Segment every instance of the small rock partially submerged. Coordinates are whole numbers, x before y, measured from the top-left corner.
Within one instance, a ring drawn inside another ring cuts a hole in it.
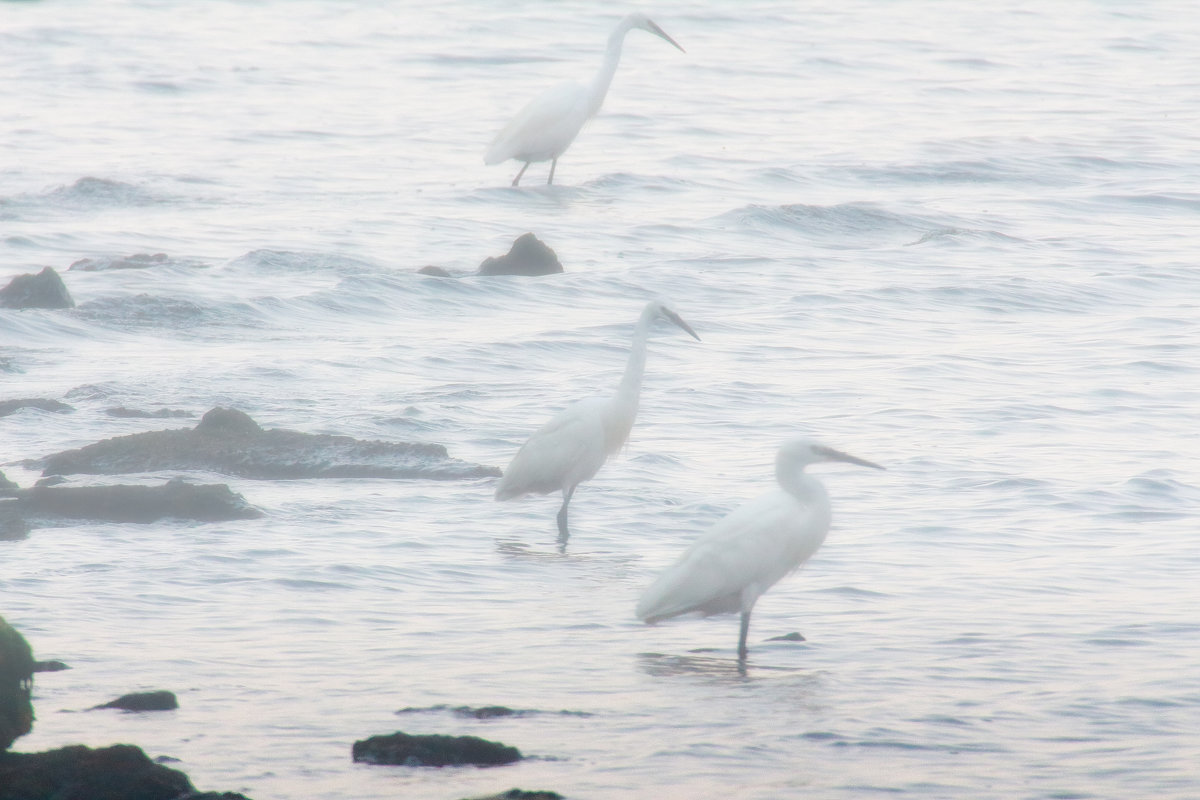
[[[61,278],[53,268],[45,267],[40,273],[19,275],[12,279],[9,284],[0,290],[0,308],[26,309],[31,308],[61,309],[75,307],[74,302]]]
[[[394,712],[398,714],[437,712],[448,711],[459,717],[479,719],[489,719],[501,717],[522,716],[550,713],[555,713],[561,715],[587,717],[593,715],[588,712],[563,710],[556,712],[548,712],[530,709],[514,709],[504,706],[495,705],[478,707],[464,706],[451,707],[445,703],[432,706],[422,707],[407,707]]]
[[[95,271],[123,269],[143,269],[148,267],[167,263],[169,259],[165,253],[148,254],[144,253],[139,253],[127,257],[113,256],[79,259],[70,265],[69,270]]]
[[[38,486],[28,489],[8,490],[11,499],[0,500],[0,531],[7,520],[40,521],[66,519],[82,519],[107,522],[151,523],[161,519],[182,519],[211,522],[258,518],[263,514],[247,503],[241,495],[232,491],[227,484],[190,484],[180,480],[171,480],[159,486],[123,485],[70,487],[66,486]]]
[[[0,417],[8,416],[24,408],[34,408],[50,412],[65,412],[74,411],[73,407],[56,400],[43,398],[23,398],[0,401]]]
[[[565,800],[563,796],[554,791],[537,790],[531,791],[515,788],[507,791],[492,795],[476,798],[464,798],[464,800]]]
[[[95,706],[89,710],[110,709],[117,709],[129,711],[151,711],[174,710],[179,707],[176,696],[172,692],[165,690],[131,693],[123,695],[107,703]]]
[[[451,458],[442,444],[366,441],[344,436],[305,433],[283,429],[264,429],[242,411],[216,407],[205,414],[196,428],[155,431],[116,437],[79,448],[24,462],[26,468],[43,468],[43,475],[110,474],[172,470],[205,470],[249,479],[345,478],[411,478],[453,480],[500,476],[500,470]]]
[[[393,734],[376,736],[354,742],[351,756],[355,762],[389,765],[442,767],[467,765],[484,766],[494,766],[512,763],[524,758],[517,748],[472,736],[422,735],[410,735],[399,731]]]
[[[488,257],[481,263],[478,271],[478,275],[508,275],[537,276],[560,273],[564,271],[554,251],[546,245],[532,233],[525,233],[516,239],[507,254],[499,257]]]

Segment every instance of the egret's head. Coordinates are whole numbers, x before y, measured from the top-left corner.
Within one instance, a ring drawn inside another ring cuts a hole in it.
[[[882,470],[886,468],[877,464],[848,454],[805,438],[788,441],[780,449],[777,456],[777,470],[802,470],[810,464],[826,462],[843,462]]]
[[[682,47],[669,36],[666,32],[643,13],[637,12],[628,15],[622,22],[622,27],[631,30],[636,28],[644,30],[663,39],[678,49],[682,52],[686,52]]]
[[[695,332],[680,316],[660,300],[655,300],[648,303],[643,312],[643,316],[651,317],[651,319],[662,317],[676,325],[689,334],[699,342],[700,338]]]

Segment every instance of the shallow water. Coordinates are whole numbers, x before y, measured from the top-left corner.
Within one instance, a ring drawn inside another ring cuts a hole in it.
[[[634,31],[605,107],[559,164],[553,188],[537,164],[514,191],[515,166],[483,167],[480,155],[496,129],[539,87],[593,70],[616,12],[604,4],[208,3],[188,7],[134,2],[0,4],[0,124],[8,157],[0,163],[0,280],[53,265],[78,303],[73,311],[0,312],[0,398],[55,397],[75,407],[66,415],[28,409],[0,420],[0,464],[23,487],[39,476],[12,463],[132,432],[194,423],[109,417],[106,408],[242,409],[267,427],[446,444],[452,456],[503,467],[531,430],[573,398],[616,387],[635,317],[647,297],[665,296],[704,341],[662,325],[653,333],[641,412],[627,451],[575,494],[568,552],[555,547],[554,497],[494,504],[491,482],[250,481],[203,473],[189,479],[226,482],[267,513],[255,522],[45,527],[0,548],[0,612],[30,639],[37,654],[74,667],[36,681],[37,728],[21,749],[128,741],[177,760],[198,786],[269,798],[453,798],[523,786],[588,798],[660,797],[1196,797],[1200,724],[1198,302],[1200,20],[1188,3],[956,6],[914,0],[807,10],[786,2],[657,4],[652,15],[688,52]],[[815,558],[758,603],[747,670],[736,669],[733,617],[642,626],[631,615],[640,589],[716,517],[770,486],[774,448],[798,432],[886,465],[889,471],[821,469],[834,503],[834,530]],[[536,758],[501,769],[416,770],[351,764],[353,740],[396,730],[496,738]],[[414,271],[427,263],[465,274],[528,230],[555,249],[567,272],[550,278],[427,278]],[[168,714],[76,713],[130,690],[172,688],[182,707]],[[144,270],[66,271],[75,260],[163,252],[169,259]],[[498,703],[545,713],[480,721],[436,710],[395,715],[396,710]],[[797,630],[807,642],[765,641]]]

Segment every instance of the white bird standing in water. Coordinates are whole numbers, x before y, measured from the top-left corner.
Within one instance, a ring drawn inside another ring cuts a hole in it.
[[[720,520],[686,550],[679,560],[646,589],[637,605],[636,616],[649,623],[695,611],[707,615],[741,612],[738,659],[745,661],[750,615],[758,598],[777,582],[811,557],[824,541],[831,523],[831,506],[823,483],[803,471],[810,464],[836,460],[878,469],[885,468],[806,439],[797,439],[784,444],[777,453],[775,473],[779,487],[741,506]]]
[[[642,29],[660,37],[683,52],[682,48],[656,24],[643,14],[634,12],[621,20],[610,35],[602,66],[588,85],[569,80],[552,87],[526,105],[493,140],[484,157],[484,164],[493,165],[513,158],[525,163],[511,185],[516,187],[530,163],[550,160],[552,164],[546,184],[552,184],[557,160],[570,146],[586,122],[598,112],[602,105],[620,60],[624,36],[633,29]]]
[[[593,477],[611,455],[617,453],[626,441],[636,417],[645,365],[648,335],[652,324],[660,317],[669,320],[699,341],[699,337],[681,317],[659,301],[652,301],[645,306],[636,325],[629,360],[615,396],[609,398],[593,397],[575,402],[553,417],[533,434],[517,453],[499,481],[495,493],[495,500],[505,500],[529,494],[546,494],[561,490],[564,500],[557,516],[560,543],[564,546],[569,536],[567,521],[568,505],[577,485]]]

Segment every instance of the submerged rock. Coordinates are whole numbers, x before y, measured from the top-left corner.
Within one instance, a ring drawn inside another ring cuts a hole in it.
[[[164,253],[149,254],[141,253],[126,257],[115,256],[79,259],[70,265],[69,270],[96,271],[122,269],[141,269],[156,265],[160,265],[168,262],[168,256]]]
[[[21,634],[0,617],[0,758],[16,738],[31,732],[34,719],[31,696],[33,671],[35,663],[31,648]],[[0,775],[0,788],[5,785]]]
[[[526,233],[517,238],[507,254],[499,257],[488,257],[481,263],[478,271],[478,275],[509,275],[536,276],[559,273],[564,271],[554,251],[542,242],[532,233]]]
[[[355,762],[389,765],[438,767],[463,765],[492,766],[512,763],[524,758],[517,748],[472,736],[420,735],[411,735],[401,732],[388,735],[375,736],[353,743],[352,755]]]
[[[118,709],[130,711],[151,711],[174,710],[179,707],[176,696],[172,692],[165,690],[125,694],[107,703],[95,706],[89,710],[110,709]]]
[[[531,791],[515,788],[507,791],[492,795],[476,798],[466,798],[463,800],[565,800],[564,797],[556,792],[551,791],[539,790]]]
[[[76,519],[112,522],[147,523],[170,518],[210,522],[258,518],[263,514],[247,503],[241,495],[232,491],[226,484],[190,484],[180,480],[171,480],[160,486],[122,485],[74,487],[66,486],[39,486],[11,491],[13,499],[0,501],[0,530],[5,519],[41,520]]]
[[[155,418],[184,418],[193,417],[192,413],[184,410],[170,409],[163,408],[152,411],[128,408],[123,406],[106,408],[105,413],[111,417],[148,419]]]
[[[70,669],[69,665],[60,660],[54,659],[37,661],[34,666],[34,672],[53,672],[64,671]]]
[[[500,470],[451,458],[443,445],[359,440],[346,436],[304,433],[285,429],[263,429],[244,412],[216,407],[205,414],[196,428],[147,432],[117,437],[24,463],[28,467],[42,467],[44,475],[109,474],[171,470],[206,470],[251,479],[338,478],[384,478],[471,479],[499,476]]]
[[[8,416],[23,408],[34,408],[51,412],[65,412],[74,411],[73,407],[56,400],[41,398],[24,398],[0,401],[0,417]]]
[[[452,274],[442,267],[434,265],[426,265],[417,270],[418,274],[436,277],[453,277]]]
[[[12,308],[16,309],[39,308],[55,309],[72,308],[75,304],[61,278],[53,268],[45,267],[40,273],[19,275],[0,291],[0,308]]]

